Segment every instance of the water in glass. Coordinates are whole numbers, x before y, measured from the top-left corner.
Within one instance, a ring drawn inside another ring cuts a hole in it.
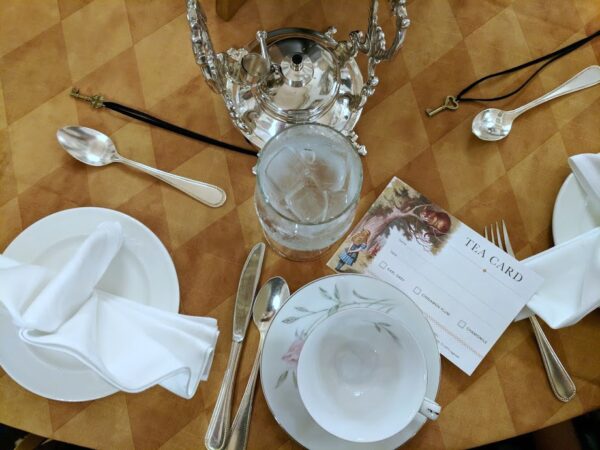
[[[262,150],[257,169],[257,186],[255,196],[257,213],[267,239],[274,249],[289,259],[312,259],[324,252],[348,230],[354,216],[362,182],[362,166],[359,157],[345,137],[336,131],[323,125],[309,124],[288,128],[268,142]]]

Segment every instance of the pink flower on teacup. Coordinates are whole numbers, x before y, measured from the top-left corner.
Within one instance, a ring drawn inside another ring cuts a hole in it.
[[[286,353],[282,356],[282,360],[286,362],[290,366],[293,368],[296,368],[298,363],[299,357],[304,344],[304,339],[297,338],[291,345]]]

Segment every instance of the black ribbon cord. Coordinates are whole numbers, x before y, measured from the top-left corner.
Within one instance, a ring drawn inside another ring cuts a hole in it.
[[[257,152],[212,138],[178,126],[158,118],[146,113],[115,102],[105,101],[104,97],[100,95],[87,96],[80,93],[79,89],[73,88],[70,94],[72,97],[89,102],[93,108],[98,109],[105,107],[119,113],[135,119],[166,130],[206,143],[240,153],[248,155],[257,156]]]
[[[444,103],[439,107],[435,109],[427,109],[425,113],[430,117],[444,110],[454,110],[458,109],[459,103],[464,102],[487,101],[488,102],[501,100],[516,94],[521,90],[542,70],[548,65],[584,45],[600,35],[600,29],[594,33],[573,43],[566,46],[551,53],[511,68],[492,74],[488,75],[473,82],[463,89],[455,96],[447,96]],[[479,84],[487,80],[516,72],[544,61],[546,61],[538,68],[520,85],[515,89],[505,94],[496,97],[486,98],[477,98],[465,97],[466,94]]]

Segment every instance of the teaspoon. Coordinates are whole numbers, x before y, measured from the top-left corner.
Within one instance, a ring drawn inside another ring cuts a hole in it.
[[[287,300],[290,294],[288,286],[285,280],[280,277],[275,277],[268,280],[258,293],[253,307],[253,320],[260,333],[259,345],[255,359],[239,408],[233,421],[226,449],[231,450],[244,450],[247,445],[249,427],[252,410],[252,404],[265,336],[274,317]]]
[[[79,161],[92,166],[103,166],[115,162],[121,163],[151,175],[165,182],[187,194],[193,198],[211,207],[219,207],[226,201],[226,193],[219,187],[166,172],[122,157],[118,152],[112,140],[106,135],[96,130],[90,128],[77,126],[69,126],[57,130],[57,138],[61,146],[72,156]]]
[[[478,113],[473,120],[472,125],[472,131],[478,138],[488,141],[497,141],[506,137],[511,130],[513,121],[519,116],[530,109],[555,98],[581,90],[592,86],[600,82],[600,66],[594,65],[586,68],[564,83],[553,90],[529,103],[511,111],[504,111],[499,109],[493,108],[486,109]]]

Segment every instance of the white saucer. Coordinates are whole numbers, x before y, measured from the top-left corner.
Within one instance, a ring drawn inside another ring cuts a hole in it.
[[[110,209],[88,207],[65,210],[46,217],[33,224],[16,237],[3,254],[20,262],[37,264],[57,271],[74,253],[78,247],[100,222],[115,221],[121,223],[125,238],[123,246],[98,285],[99,289],[171,312],[177,312],[179,307],[179,287],[174,265],[165,247],[151,230],[134,218]],[[26,345],[18,336],[17,331],[6,312],[1,312],[0,317],[0,364],[10,377],[27,390],[50,399],[66,401],[87,401],[113,394],[118,390],[73,357],[63,353]]]
[[[554,207],[552,221],[552,228],[554,243],[557,245],[573,238],[600,225],[600,221],[592,215],[587,205],[586,194],[577,181],[574,175],[571,173],[564,182],[557,196]]]
[[[440,381],[441,365],[436,339],[429,324],[418,307],[403,293],[388,283],[364,275],[341,274],[321,278],[301,288],[292,295],[275,317],[267,334],[261,361],[261,384],[268,405],[278,423],[290,436],[303,446],[312,450],[384,450],[395,449],[413,437],[426,422],[425,417],[420,414],[401,432],[385,440],[372,443],[358,443],[346,441],[326,432],[311,417],[302,403],[298,390],[294,364],[298,358],[300,345],[314,325],[329,314],[355,306],[379,308],[402,322],[420,344],[425,356],[428,374],[426,392],[427,398],[435,399]]]

